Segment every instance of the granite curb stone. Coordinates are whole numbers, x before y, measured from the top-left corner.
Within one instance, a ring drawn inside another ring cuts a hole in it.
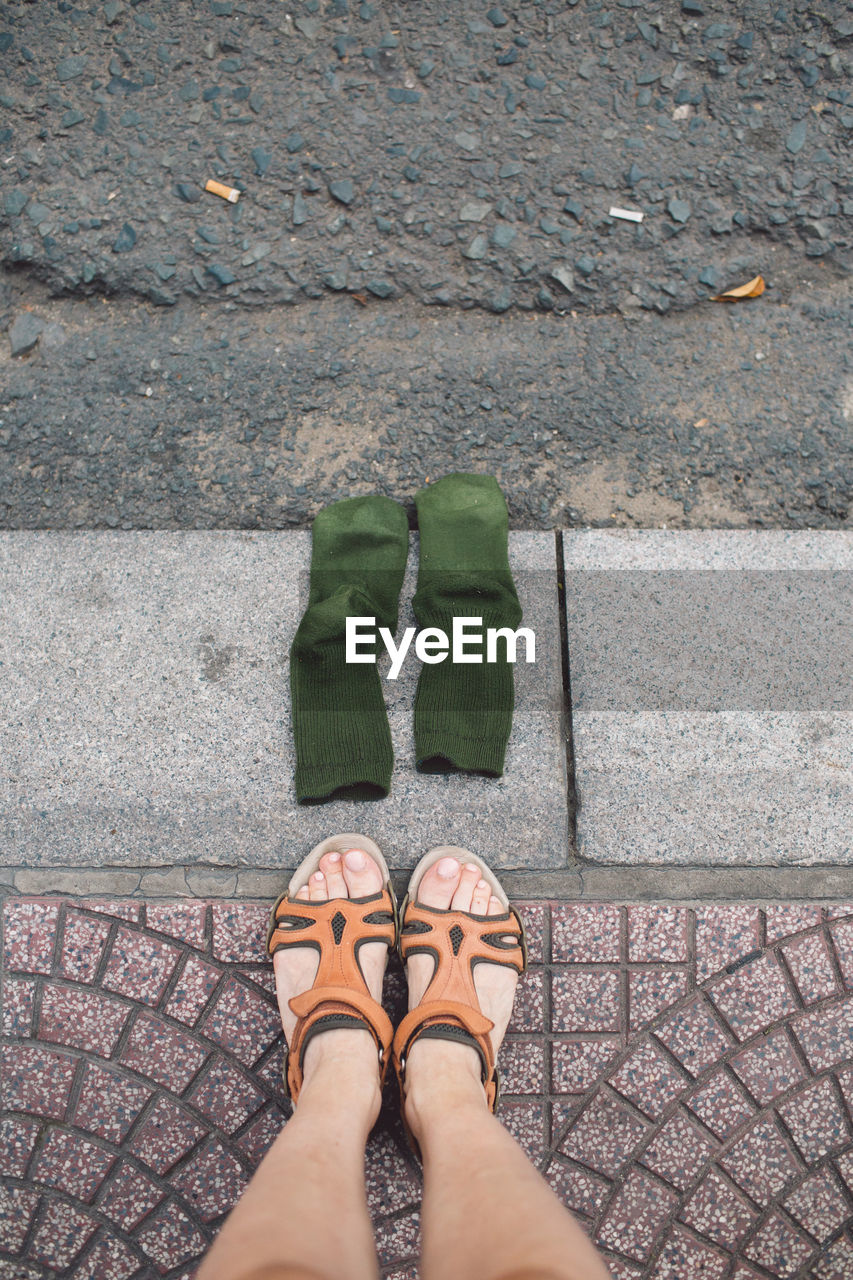
[[[766,866],[849,865],[853,851],[850,820],[853,799],[853,533],[745,532],[571,531],[563,539],[579,854],[595,864]]]
[[[0,533],[0,590],[8,604],[0,632],[0,656],[5,674],[0,693],[0,863],[32,868],[113,867],[185,868],[189,893],[227,895],[236,892],[235,866],[253,871],[288,865],[330,830],[370,830],[394,866],[406,867],[432,843],[479,843],[487,831],[490,856],[497,866],[558,867],[566,863],[568,826],[563,704],[555,548],[552,534],[512,533],[509,552],[527,624],[537,633],[536,664],[516,666],[516,713],[504,777],[426,776],[414,772],[412,714],[417,663],[408,662],[397,682],[382,683],[397,757],[390,799],[378,804],[335,803],[306,807],[295,804],[287,663],[290,643],[306,600],[310,537],[307,533],[171,532],[23,533]],[[401,600],[401,626],[410,625],[417,558],[414,547]],[[134,891],[117,882],[112,892]]]

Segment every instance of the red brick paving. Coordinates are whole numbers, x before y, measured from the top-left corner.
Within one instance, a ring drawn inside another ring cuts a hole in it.
[[[655,1020],[665,1009],[677,1003],[687,990],[688,978],[686,967],[672,967],[668,969],[654,968],[629,972],[628,979],[629,1026],[632,1031],[638,1030]]]
[[[746,1092],[729,1074],[726,1067],[720,1067],[713,1072],[707,1082],[696,1089],[687,1097],[686,1104],[704,1123],[707,1129],[722,1139],[726,1139],[742,1126],[743,1122],[753,1115],[755,1110]]]
[[[709,1239],[728,1250],[738,1250],[758,1215],[734,1185],[718,1168],[713,1166],[681,1210],[681,1220]]]
[[[116,1144],[120,1144],[142,1109],[152,1096],[151,1088],[128,1079],[119,1073],[96,1062],[89,1061],[84,1064],[80,1093],[74,1114],[74,1124]],[[104,1098],[109,1098],[109,1109],[104,1106]]]
[[[656,1037],[665,1045],[681,1065],[694,1077],[700,1076],[711,1066],[720,1060],[730,1047],[732,1042],[721,1023],[708,1005],[701,993],[686,1002],[680,1002],[673,1013],[666,1012],[656,1025]]]
[[[525,903],[532,967],[521,989],[501,1063],[504,1079],[503,1121],[604,1250],[616,1280],[853,1280],[853,908],[802,904],[685,906]],[[279,1076],[281,1047],[270,967],[263,958],[267,905],[237,903],[37,900],[13,898],[4,903],[3,1116],[0,1120],[0,1166],[10,1196],[0,1226],[0,1267],[61,1273],[66,1280],[191,1280],[197,1261],[287,1117]],[[367,1157],[367,1182],[383,1273],[390,1280],[417,1280],[420,1177],[402,1141],[392,1099]],[[405,986],[392,968],[385,989],[391,1008],[400,1012]]]
[[[90,983],[94,981],[110,932],[110,920],[68,910],[65,920],[58,976],[83,983]]]
[[[791,1042],[784,1032],[780,1031],[761,1040],[754,1046],[736,1055],[729,1064],[759,1104],[764,1105],[806,1078],[805,1070],[798,1058]]]

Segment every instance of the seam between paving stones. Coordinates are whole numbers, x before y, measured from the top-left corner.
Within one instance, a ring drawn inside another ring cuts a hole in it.
[[[52,1276],[58,1274],[55,1268],[38,1263],[27,1257],[34,1238],[40,1229],[51,1203],[59,1202],[69,1205],[95,1221],[96,1227],[86,1242],[73,1256],[68,1266],[60,1269],[59,1274],[73,1273],[97,1245],[102,1229],[120,1238],[124,1244],[128,1245],[139,1259],[140,1265],[150,1267],[153,1260],[144,1253],[140,1245],[103,1214],[96,1210],[95,1206],[56,1187],[49,1187],[15,1178],[8,1177],[7,1185],[31,1191],[40,1198],[17,1256],[0,1250],[0,1256],[5,1256],[14,1261],[26,1259],[27,1263],[38,1267],[43,1275]]]
[[[697,989],[696,978],[696,960],[697,956],[696,943],[696,912],[688,909],[686,934],[687,942],[687,996],[694,997]]]
[[[573,705],[571,689],[571,676],[566,591],[566,573],[563,549],[563,530],[555,529],[557,606],[560,644],[562,697],[561,718],[561,730],[565,743],[568,864],[574,865],[581,861],[578,852],[578,826],[577,821],[578,801],[574,744]]]
[[[227,1144],[234,1144],[244,1131],[273,1105],[283,1114],[287,1114],[279,1105],[276,1097],[262,1078],[257,1078],[256,1087],[268,1094],[263,1104],[229,1134],[188,1099],[187,1095],[211,1069],[211,1059],[218,1050],[244,1073],[257,1077],[257,1068],[267,1063],[271,1051],[266,1051],[249,1070],[231,1054],[217,1045],[208,1053],[181,1093],[177,1093],[115,1058],[105,1058],[96,1052],[32,1037],[10,1037],[5,1035],[0,1038],[0,1043],[15,1047],[34,1048],[48,1046],[48,1050],[75,1061],[75,1072],[65,1109],[66,1116],[75,1114],[86,1064],[91,1061],[105,1064],[118,1075],[149,1089],[152,1095],[127,1128],[119,1144],[70,1120],[50,1120],[51,1130],[66,1132],[82,1131],[87,1135],[86,1140],[138,1165],[141,1160],[132,1151],[122,1152],[122,1145],[130,1141],[144,1127],[161,1098],[177,1100],[195,1121],[206,1129],[205,1137],[200,1138],[169,1167],[168,1177],[192,1157],[210,1134]],[[48,1134],[38,1135],[28,1162],[28,1172],[34,1168]],[[28,1115],[3,1107],[0,1117]],[[247,1157],[242,1154],[238,1157],[249,1173],[251,1168]],[[123,1035],[116,1043],[114,1053],[122,1049]],[[166,1178],[143,1166],[155,1178]]]
[[[37,1036],[19,1037],[1,1036],[0,1043],[18,1044],[30,1041],[54,1045],[56,1050],[85,1061],[89,1057],[95,1057],[119,1070],[161,1090],[165,1088],[120,1061],[120,1057],[140,1013],[156,1013],[175,1029],[201,1037],[209,1047],[209,1053],[180,1094],[166,1089],[173,1097],[183,1098],[210,1066],[210,1054],[220,1053],[242,1072],[251,1071],[264,1064],[277,1051],[275,1042],[258,1057],[254,1066],[249,1068],[230,1050],[206,1036],[199,1026],[215,1004],[228,977],[249,984],[249,988],[271,1004],[269,992],[234,962],[219,960],[210,953],[199,953],[207,955],[216,966],[225,966],[205,1003],[199,1010],[192,1026],[175,1018],[165,1010],[173,985],[172,978],[179,981],[183,966],[180,959],[176,964],[172,977],[163,989],[155,1005],[145,1004],[110,988],[106,989],[110,999],[128,1008],[130,1013],[109,1058],[94,1051],[50,1041],[41,1041]],[[10,969],[11,975],[20,974],[32,981],[35,988],[32,1025],[37,1027],[36,1002],[40,1005],[45,983],[60,989],[91,991],[98,989],[97,977],[90,982],[81,982],[69,978]],[[133,922],[134,929],[144,935],[152,933],[157,937],[165,936],[174,941],[173,935],[165,935]],[[112,930],[104,944],[104,954],[98,968],[102,971],[108,960],[108,948],[116,930]],[[88,915],[104,920],[104,913],[89,911]],[[61,957],[61,951],[54,951],[54,964]],[[266,1086],[270,1101],[276,1101],[275,1097]],[[57,936],[59,935],[63,912],[57,924]],[[116,920],[116,927],[129,923],[122,920]],[[184,944],[198,952],[189,942]],[[69,1104],[72,1099],[73,1088],[69,1095]]]
[[[675,1100],[654,1122],[650,1132],[638,1145],[622,1171],[610,1179],[613,1187],[592,1219],[580,1214],[594,1231],[596,1223],[602,1222],[617,1199],[631,1171],[638,1163],[650,1181],[676,1193],[679,1201],[663,1220],[669,1230],[676,1224],[703,1242],[722,1251],[738,1262],[745,1248],[774,1214],[782,1214],[794,1230],[810,1232],[791,1216],[784,1203],[809,1178],[822,1168],[830,1167],[836,1175],[849,1206],[853,1209],[853,1196],[839,1172],[835,1161],[840,1152],[828,1152],[812,1164],[807,1163],[783,1122],[777,1106],[807,1087],[801,1082],[773,1098],[772,1106],[759,1107],[758,1114],[748,1117],[722,1141],[691,1111],[691,1119],[717,1146],[714,1156],[700,1166],[699,1172],[683,1191],[661,1175],[642,1164],[642,1156],[661,1128],[680,1108],[681,1098]],[[756,1214],[755,1221],[740,1239],[735,1256],[730,1249],[681,1220],[680,1215],[712,1168],[717,1167],[729,1181],[733,1181],[721,1164],[721,1159],[743,1138],[744,1134],[761,1116],[763,1112],[769,1112],[779,1125],[799,1171],[765,1206],[760,1205],[744,1187],[734,1184]],[[666,1228],[659,1230],[657,1243],[640,1265],[649,1275],[668,1240]],[[614,1098],[647,1123],[650,1118],[642,1110],[614,1089],[609,1087],[605,1096]],[[818,1073],[810,1073],[811,1081],[834,1080],[833,1072],[849,1061],[845,1060]],[[601,1173],[569,1157],[564,1163],[599,1177]],[[638,1259],[610,1248],[609,1253],[637,1266]],[[845,1234],[846,1222],[827,1243]],[[591,1090],[592,1095],[602,1091],[600,1080]],[[816,1260],[813,1256],[803,1265],[810,1269]],[[817,1249],[826,1247],[813,1236]],[[748,1047],[750,1042],[745,1042],[734,1051]],[[767,1275],[777,1280],[775,1273],[767,1271]],[[753,1263],[763,1273],[765,1268]]]
[[[620,1056],[625,1053],[630,1036],[629,1026],[630,1022],[628,967],[629,948],[628,943],[628,915],[626,907],[619,907],[619,972],[620,1008],[624,1013],[620,1020],[619,1034]]]
[[[173,1180],[208,1146],[212,1136],[238,1161],[244,1173],[251,1176],[253,1165],[239,1146],[239,1137],[274,1106],[281,1111],[274,1097],[268,1099],[229,1135],[182,1097],[137,1072],[88,1051],[67,1052],[65,1046],[54,1046],[69,1057],[79,1057],[75,1073],[77,1098],[71,1086],[65,1115],[73,1115],[79,1098],[79,1085],[86,1063],[92,1059],[110,1063],[112,1068],[152,1088],[152,1096],[128,1128],[118,1144],[68,1120],[40,1121],[41,1127],[22,1177],[7,1176],[7,1185],[33,1191],[43,1203],[58,1199],[79,1207],[110,1232],[141,1251],[132,1234],[143,1228],[149,1217],[161,1208],[164,1200],[172,1198],[198,1232],[210,1239],[228,1212],[206,1220]],[[92,1201],[85,1201],[58,1187],[36,1181],[32,1175],[48,1138],[54,1132],[85,1135],[85,1141],[111,1155],[114,1159],[109,1170],[95,1190]],[[205,1129],[205,1133],[161,1175],[125,1146],[146,1123],[163,1097],[178,1098],[194,1119]],[[156,1184],[163,1197],[128,1231],[104,1214],[99,1207],[110,1177],[120,1163],[127,1164]],[[25,1251],[39,1227],[44,1210],[39,1204],[18,1257],[25,1256]],[[70,1269],[76,1268],[97,1241],[93,1238],[75,1255]],[[29,1113],[2,1109],[0,1118],[28,1118]],[[207,1059],[185,1088],[190,1089],[201,1076],[208,1063]],[[183,1274],[187,1264],[183,1262],[168,1271]],[[143,1264],[150,1266],[153,1260],[142,1252]],[[266,1083],[259,1079],[255,1084],[264,1089]],[[12,1043],[27,1043],[21,1037]]]
[[[616,1072],[628,1056],[626,1046],[645,1035],[656,1035],[655,1028],[658,1024],[669,1019],[689,1005],[698,997],[705,1008],[709,1007],[713,1017],[723,1025],[733,1042],[725,1053],[733,1056],[749,1047],[753,1041],[767,1035],[767,1027],[745,1040],[740,1040],[731,1027],[727,1019],[712,1000],[711,991],[714,986],[720,986],[728,976],[725,967],[710,975],[704,982],[689,986],[688,991],[676,1001],[666,1006],[662,1013],[631,1034],[623,1037],[621,1028],[618,1034],[626,1047],[608,1065],[608,1076]],[[819,1009],[842,1003],[849,998],[843,979],[840,983],[842,990],[813,1003],[808,1006],[803,1006],[770,1024],[771,1029],[806,1011],[812,1013]],[[680,1073],[685,1073],[689,1081],[697,1083],[706,1074],[729,1060],[725,1054],[697,1076],[693,1076],[673,1054],[667,1045],[656,1038],[656,1042]],[[761,951],[760,956],[779,947],[791,938],[801,937],[822,932],[824,921],[782,937]],[[612,971],[625,962],[587,962],[571,962],[571,969],[578,972],[603,970],[606,966]],[[641,971],[645,967],[680,967],[680,962],[629,962],[632,971]],[[588,1036],[589,1040],[614,1038],[613,1033],[601,1032],[565,1032],[564,1034],[576,1034]],[[600,1080],[581,1095],[586,1099],[578,1108],[578,1114],[584,1109],[590,1097],[601,1082]],[[564,962],[552,960],[546,965],[552,978],[555,969],[568,967]],[[575,1116],[561,1133],[559,1143],[563,1140],[575,1121]],[[629,903],[619,907],[622,914],[626,916]],[[646,1115],[628,1099],[623,1099],[644,1116]],[[696,966],[691,965],[691,979]],[[695,916],[690,924],[695,926]],[[810,1075],[816,1074],[808,1067]],[[847,917],[833,917],[841,920]]]
[[[796,1177],[789,1181],[768,1205],[760,1206],[746,1190],[736,1183],[718,1162],[726,1153],[724,1146],[716,1151],[713,1158],[700,1167],[699,1175],[682,1191],[664,1177],[641,1163],[644,1146],[639,1148],[629,1163],[629,1170],[639,1163],[644,1177],[678,1196],[678,1203],[665,1217],[658,1232],[658,1241],[641,1264],[645,1274],[650,1274],[667,1243],[671,1229],[675,1226],[692,1238],[721,1252],[733,1263],[740,1262],[744,1249],[774,1215],[779,1215],[797,1232],[805,1232],[814,1242],[811,1255],[800,1274],[809,1276],[815,1262],[814,1249],[823,1250],[846,1234],[847,1222],[823,1242],[817,1239],[804,1225],[793,1218],[784,1203],[811,1177],[827,1168],[833,1172],[836,1187],[850,1206],[851,1194],[836,1162],[837,1153],[830,1152],[811,1165],[806,1165],[795,1147],[792,1153],[800,1170]],[[731,1184],[736,1194],[743,1198],[755,1215],[755,1221],[741,1237],[733,1252],[730,1247],[703,1233],[679,1217],[711,1169],[716,1169],[724,1181]],[[614,1187],[592,1218],[578,1210],[572,1210],[588,1227],[590,1233],[594,1233],[596,1224],[604,1219],[620,1193],[627,1175],[618,1176],[613,1179]],[[589,1174],[588,1167],[557,1152],[554,1163]],[[639,1260],[610,1247],[606,1253],[636,1266]],[[760,1272],[777,1280],[775,1273],[766,1271],[760,1264],[750,1263]],[[699,1129],[708,1134],[706,1126],[696,1117]],[[625,1101],[621,1095],[616,1095],[621,1103]],[[653,1129],[651,1139],[659,1130]]]
[[[778,1214],[796,1233],[804,1232],[814,1242],[812,1253],[796,1274],[808,1275],[818,1260],[814,1255],[814,1249],[823,1252],[827,1245],[844,1235],[848,1225],[847,1221],[823,1243],[806,1226],[795,1219],[784,1204],[813,1174],[829,1167],[835,1175],[848,1206],[853,1210],[853,1198],[844,1179],[839,1174],[830,1152],[810,1166],[804,1159],[798,1160],[806,1169],[782,1189],[776,1198],[765,1207],[758,1207],[758,1213],[755,1221],[742,1236],[737,1246],[737,1254],[733,1255],[731,1249],[676,1218],[674,1220],[694,1234],[702,1241],[724,1251],[736,1262],[740,1262],[746,1247],[759,1235],[771,1217]],[[652,1265],[667,1241],[662,1240],[649,1257],[646,1265]],[[778,1280],[776,1273],[765,1269],[762,1265],[751,1261],[751,1265],[774,1280]],[[758,1203],[735,1182],[736,1190],[745,1197],[752,1207]]]
[[[833,934],[829,926],[829,921],[825,919],[822,923],[822,929],[824,940],[826,944],[830,962],[836,982],[841,989],[845,988],[846,984]]]
[[[7,1176],[6,1184],[17,1189],[30,1190],[40,1199],[17,1255],[0,1250],[0,1256],[15,1261],[26,1259],[28,1265],[39,1267],[43,1275],[48,1277],[72,1275],[97,1245],[102,1230],[119,1239],[130,1248],[139,1260],[139,1267],[145,1267],[148,1274],[156,1264],[129,1232],[122,1229],[98,1209],[94,1203],[85,1201],[59,1188]],[[44,1266],[27,1257],[35,1236],[41,1228],[50,1204],[56,1202],[65,1203],[96,1222],[96,1227],[86,1242],[73,1256],[69,1264],[58,1270],[48,1265]],[[163,1280],[169,1280],[169,1275],[179,1275],[185,1272],[187,1261],[161,1273]],[[136,1232],[161,1205],[162,1201],[155,1206],[133,1227]],[[101,1194],[103,1183],[96,1194]]]
[[[220,1053],[242,1074],[256,1075],[278,1052],[277,1040],[259,1056],[251,1067],[247,1067],[232,1051],[207,1037],[203,1031],[192,1028],[153,1006],[145,1006],[134,1003],[131,998],[110,992],[110,996],[130,1008],[131,1014],[116,1041],[111,1057],[105,1057],[96,1051],[44,1040],[35,1035],[13,1037],[3,1034],[0,1038],[0,1044],[27,1047],[50,1046],[50,1051],[59,1053],[83,1063],[93,1059],[107,1064],[112,1070],[150,1088],[155,1095],[159,1093],[177,1099],[210,1130],[229,1141],[239,1133],[242,1125],[232,1134],[228,1134],[190,1102],[187,1096],[211,1068],[211,1059]],[[132,1016],[134,1011],[144,1013],[148,1010],[155,1012],[171,1027],[184,1033],[190,1032],[204,1042],[202,1046],[206,1051],[205,1057],[180,1093],[172,1090],[123,1062],[120,1057],[136,1025],[137,1017]],[[56,980],[40,974],[34,981],[38,986],[48,980],[55,987],[72,990],[91,990],[91,986],[63,979]],[[77,1080],[83,1069],[78,1066],[70,1089],[66,1111],[70,1111],[72,1102],[77,1103],[82,1082]],[[278,1104],[277,1097],[261,1077],[260,1086],[267,1094],[267,1102]],[[125,1140],[138,1127],[138,1117],[127,1130]],[[140,1115],[146,1114],[153,1103],[145,1103]],[[260,993],[262,988],[254,987]]]
[[[528,901],[667,903],[700,907],[710,904],[783,902],[793,904],[853,900],[853,865],[821,864],[806,866],[757,866],[753,864],[647,866],[638,868],[625,865],[586,862],[551,870],[506,870],[500,875],[510,897]],[[230,885],[218,893],[209,889],[202,893],[148,890],[141,880],[151,868],[0,868],[0,897],[92,899],[125,899],[137,902],[233,901],[270,904],[285,885],[293,868],[261,868],[231,867],[200,865],[184,868],[227,877]],[[394,887],[404,890],[410,871],[392,868]],[[73,886],[54,889],[55,873],[74,878]],[[116,888],[115,876],[136,878],[134,889]],[[741,882],[734,890],[729,886],[732,879]],[[263,889],[259,892],[257,878],[262,877]],[[3,876],[12,876],[16,882],[3,881]]]
[[[553,1144],[553,1110],[554,1106],[552,1089],[553,1073],[553,1033],[549,1034],[553,1021],[551,969],[552,939],[552,922],[550,909],[544,911],[541,934],[542,960],[538,963],[543,972],[542,1033],[544,1044],[544,1074],[541,1098],[545,1131],[542,1155],[537,1166],[542,1174],[548,1168]]]

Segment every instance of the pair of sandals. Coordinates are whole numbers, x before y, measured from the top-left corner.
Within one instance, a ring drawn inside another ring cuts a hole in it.
[[[271,956],[283,948],[310,946],[319,952],[319,967],[312,987],[288,1001],[298,1020],[288,1048],[284,1077],[289,1096],[295,1103],[302,1085],[302,1066],[307,1045],[316,1033],[338,1027],[367,1027],[377,1044],[382,1084],[392,1060],[403,1099],[407,1056],[418,1038],[436,1038],[466,1043],[479,1053],[487,1102],[493,1112],[499,1097],[499,1078],[490,1034],[494,1024],[482,1013],[474,984],[474,969],[479,962],[497,963],[523,973],[527,966],[527,945],[523,922],[489,867],[469,850],[451,846],[434,847],[420,860],[411,877],[402,907],[398,910],[387,864],[377,844],[364,835],[346,832],[323,841],[303,861],[272,910],[266,948]],[[369,942],[384,942],[390,948],[397,947],[404,965],[411,954],[430,954],[435,962],[434,972],[420,1003],[405,1016],[395,1030],[385,1010],[369,993],[358,960],[359,947]],[[417,902],[417,890],[427,870],[446,856],[476,865],[505,910],[501,914],[484,916],[458,910],[433,908]],[[366,897],[310,902],[295,899],[326,853],[347,851],[357,847],[373,858],[383,874],[383,889]]]

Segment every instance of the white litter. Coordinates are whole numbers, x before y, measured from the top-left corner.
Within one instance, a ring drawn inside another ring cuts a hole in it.
[[[643,212],[624,209],[617,207],[611,207],[609,211],[609,216],[637,223],[643,222],[644,217]]]

